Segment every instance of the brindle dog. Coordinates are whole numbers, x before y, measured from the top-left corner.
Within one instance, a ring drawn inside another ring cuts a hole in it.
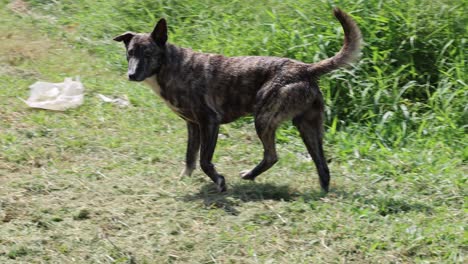
[[[350,16],[336,7],[333,14],[342,25],[345,34],[343,47],[335,56],[316,63],[310,64],[286,58],[259,56],[226,57],[221,55],[196,52],[167,43],[167,28],[165,19],[159,20],[152,33],[146,34],[127,32],[114,38],[115,41],[124,42],[127,51],[128,69],[128,78],[132,81],[144,81],[151,86],[154,91],[162,97],[171,109],[187,122],[188,134],[188,142],[186,156],[186,166],[182,174],[190,176],[196,166],[197,156],[200,152],[200,167],[216,185],[220,192],[226,191],[225,179],[217,171],[212,163],[212,159],[217,140],[220,124],[228,123],[248,114],[252,113],[255,119],[255,128],[264,148],[263,160],[253,169],[240,173],[243,179],[252,180],[275,164],[278,160],[275,145],[275,132],[281,122],[292,118],[317,168],[322,189],[327,192],[329,188],[330,174],[322,148],[324,101],[318,85],[318,80],[320,76],[354,61],[360,54],[362,37],[359,28]]]

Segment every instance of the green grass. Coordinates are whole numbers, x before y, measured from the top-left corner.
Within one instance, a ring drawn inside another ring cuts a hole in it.
[[[467,165],[468,158],[466,61],[467,1],[449,1],[237,1],[16,1],[15,7],[2,0],[0,12],[0,200],[0,263],[464,263],[468,245],[466,229]],[[253,166],[260,160],[262,150],[249,117],[223,127],[214,159],[218,169],[227,176],[229,191],[218,195],[209,179],[198,169],[191,178],[178,178],[183,166],[186,138],[185,124],[147,87],[126,81],[124,49],[111,38],[127,30],[150,31],[159,16],[168,18],[171,42],[198,50],[234,55],[265,55],[284,56],[310,62],[330,56],[339,49],[342,39],[341,27],[331,16],[331,9],[336,4],[353,15],[362,29],[366,44],[361,61],[352,68],[334,72],[320,80],[327,101],[326,154],[331,159],[332,185],[330,194],[321,194],[315,170],[295,129],[286,123],[278,133],[279,163],[253,183],[245,182],[238,177],[239,171]],[[18,98],[27,98],[29,85],[38,80],[60,82],[64,77],[80,75],[86,89],[85,104],[78,108],[61,113],[30,109]],[[111,96],[128,97],[133,106],[122,108],[99,101],[98,93]]]

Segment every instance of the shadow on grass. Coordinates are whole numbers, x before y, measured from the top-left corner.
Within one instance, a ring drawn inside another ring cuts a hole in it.
[[[261,202],[267,200],[282,201],[286,202],[300,200],[306,203],[320,200],[325,197],[336,203],[347,203],[351,210],[357,213],[362,213],[368,209],[376,215],[384,216],[396,214],[402,214],[410,212],[420,212],[430,214],[433,212],[433,208],[429,205],[414,201],[405,200],[405,197],[395,197],[374,193],[373,192],[367,195],[339,190],[331,190],[329,195],[317,190],[312,190],[302,193],[292,188],[288,185],[281,185],[269,183],[263,183],[248,182],[244,183],[238,183],[231,185],[226,193],[218,193],[215,187],[212,183],[208,183],[203,186],[198,193],[187,195],[183,197],[183,201],[196,201],[201,200],[208,209],[213,208],[222,209],[226,212],[233,215],[240,214],[236,207],[245,202]]]
[[[183,201],[190,201],[203,200],[204,205],[210,208],[220,208],[231,214],[235,215],[240,214],[234,207],[241,202],[251,202],[268,200],[285,201],[292,201],[300,199],[304,201],[318,200],[326,195],[322,192],[313,192],[301,193],[296,190],[292,189],[287,185],[279,185],[268,183],[261,183],[248,182],[244,183],[240,183],[228,186],[228,191],[225,193],[219,193],[212,183],[205,184],[198,193],[184,196]]]

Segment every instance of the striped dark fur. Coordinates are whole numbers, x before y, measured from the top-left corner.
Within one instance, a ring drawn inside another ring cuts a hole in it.
[[[324,104],[317,80],[321,75],[351,63],[358,57],[361,47],[361,34],[359,28],[349,15],[335,7],[334,15],[341,23],[345,33],[344,46],[335,56],[313,64],[309,64],[286,58],[259,56],[226,57],[218,54],[199,53],[167,43],[167,28],[165,19],[161,19],[151,34],[140,34],[127,32],[113,39],[124,42],[127,52],[129,79],[133,81],[144,81],[150,85],[154,91],[164,99],[168,106],[187,122],[188,132],[188,142],[184,175],[190,175],[195,168],[196,158],[200,153],[200,167],[215,183],[220,191],[226,191],[225,178],[217,172],[211,161],[215,147],[220,124],[228,123],[248,114],[254,114],[257,133],[264,146],[264,158],[255,168],[241,173],[243,178],[251,180],[271,167],[277,160],[275,144],[275,131],[281,122],[292,119],[300,134],[317,168],[322,189],[328,192],[330,177],[322,146],[322,119]]]

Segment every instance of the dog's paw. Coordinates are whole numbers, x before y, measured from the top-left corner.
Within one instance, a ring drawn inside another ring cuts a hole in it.
[[[220,193],[228,191],[227,190],[224,176],[218,175],[218,177],[216,181],[217,188]]]
[[[179,175],[180,178],[184,177],[188,177],[192,175],[192,173],[194,170],[195,169],[185,167],[181,172]]]
[[[250,170],[244,170],[240,172],[240,175],[242,179],[247,180],[252,180],[252,181],[256,178],[254,177],[253,177]]]

